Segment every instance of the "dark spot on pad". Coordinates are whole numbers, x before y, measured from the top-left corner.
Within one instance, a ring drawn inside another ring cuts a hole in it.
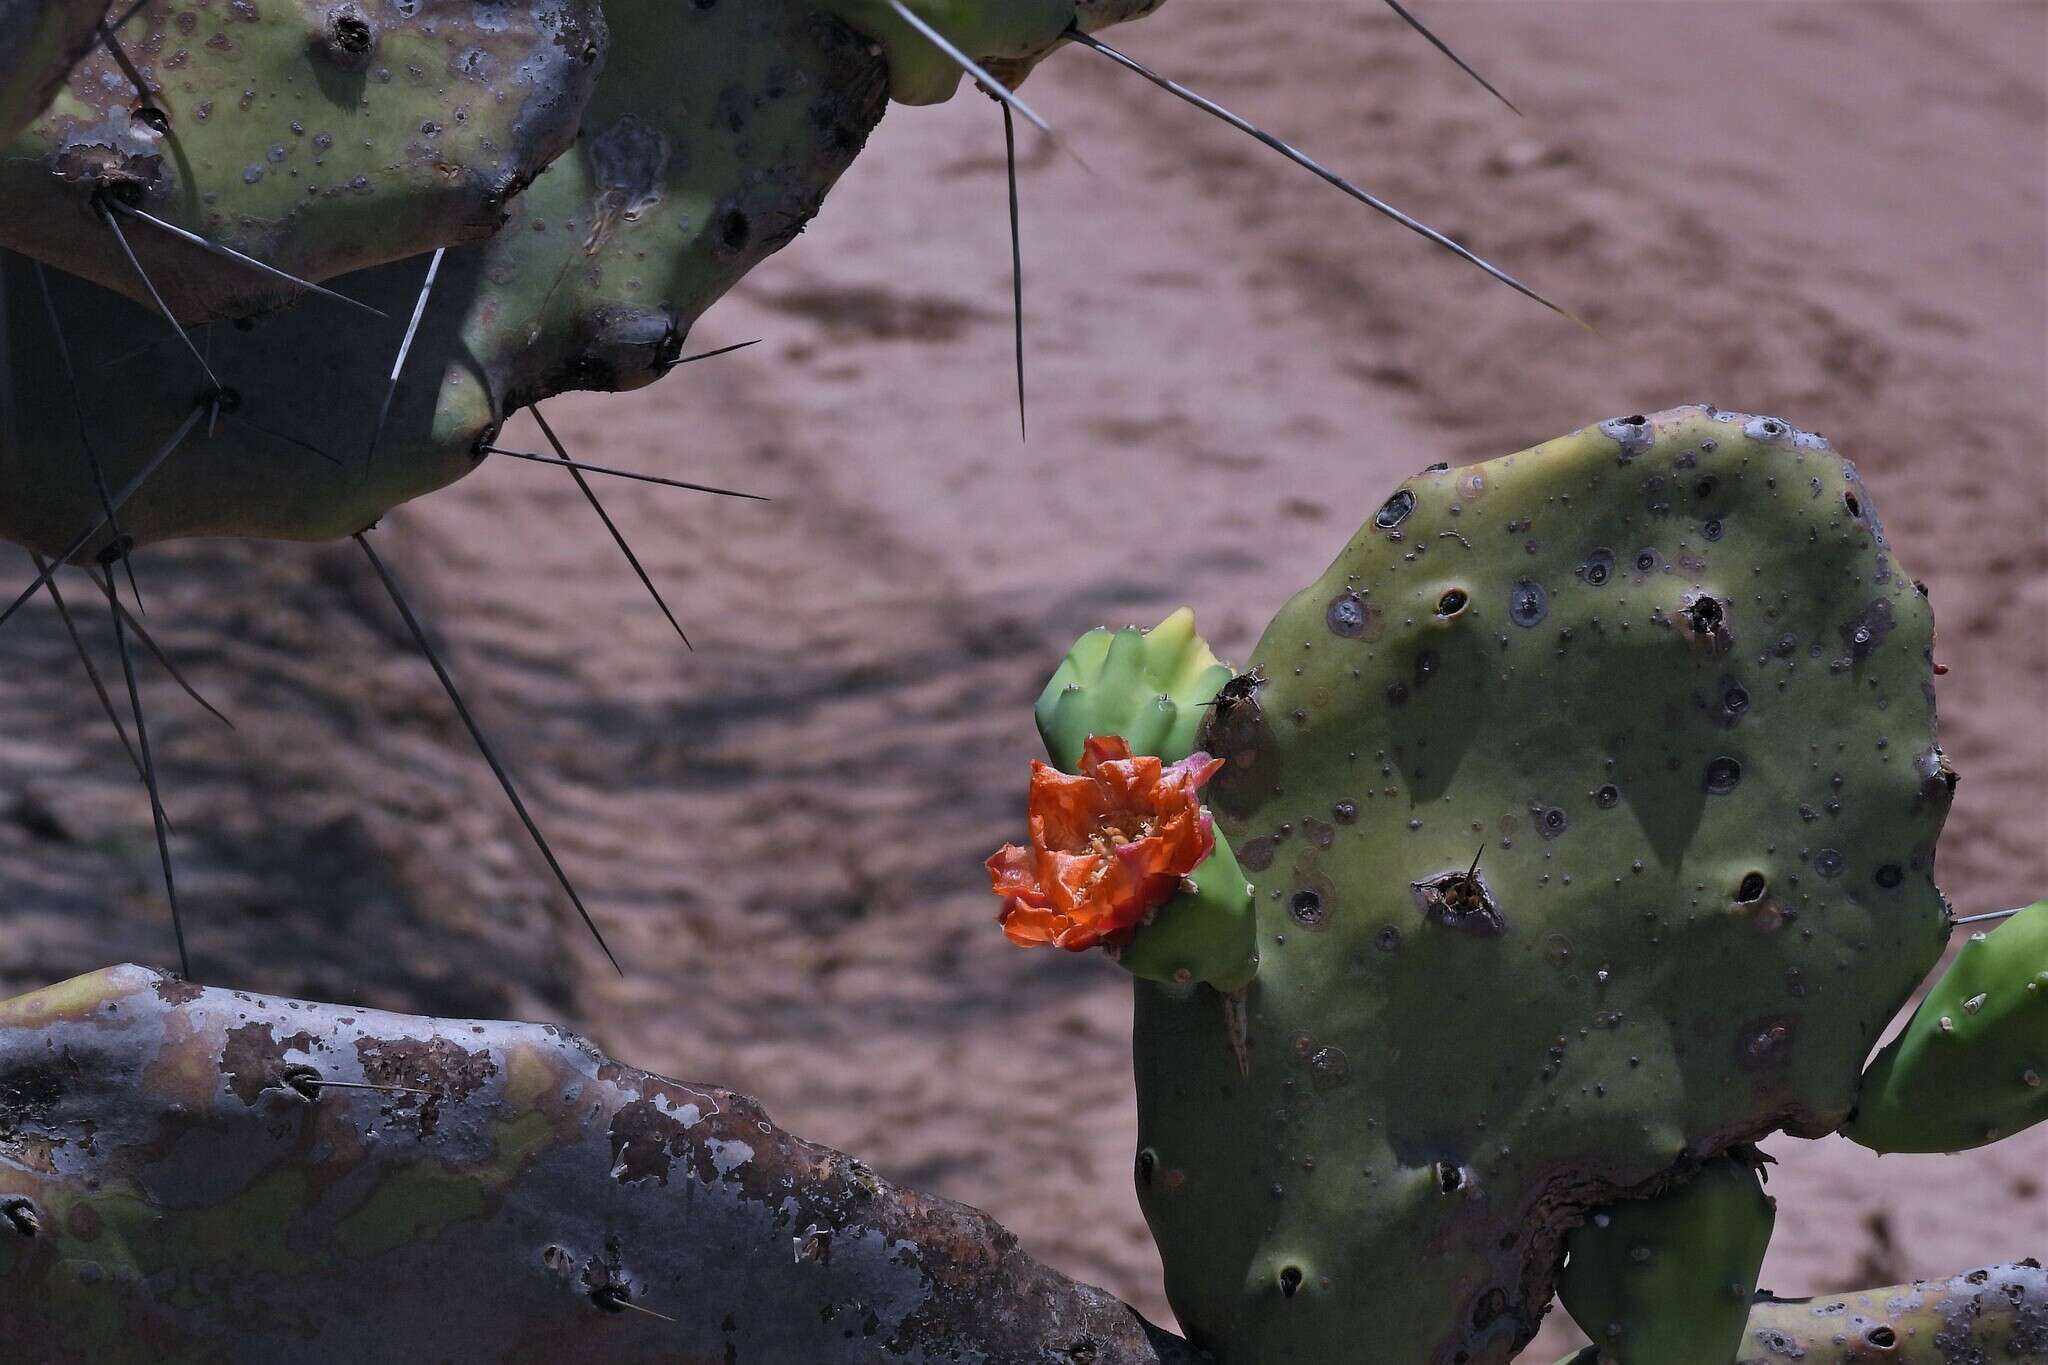
[[[37,1236],[41,1229],[41,1221],[35,1204],[26,1196],[11,1196],[0,1199],[0,1227],[8,1228],[21,1237],[31,1239]]]
[[[1880,1324],[1869,1328],[1865,1335],[1865,1342],[1871,1347],[1881,1350],[1890,1350],[1896,1346],[1897,1340],[1894,1330],[1888,1326]]]
[[[1746,904],[1756,902],[1762,898],[1767,888],[1767,880],[1761,872],[1752,871],[1743,878],[1736,895],[1738,901]]]
[[[1294,892],[1289,903],[1289,912],[1292,919],[1305,928],[1320,929],[1327,924],[1327,912],[1322,895],[1314,889],[1303,888]]]
[[[1638,551],[1634,559],[1634,567],[1638,573],[1645,574],[1655,571],[1659,568],[1662,562],[1660,554],[1653,548],[1647,547]]]
[[[1547,593],[1541,583],[1529,578],[1521,578],[1511,588],[1509,599],[1509,617],[1516,625],[1525,628],[1531,628],[1541,623],[1547,615]]]
[[[1845,491],[1844,496],[1845,507],[1851,517],[1860,519],[1862,512],[1859,501],[1854,492]]]
[[[1710,760],[1706,766],[1703,777],[1703,790],[1712,795],[1725,795],[1733,791],[1739,783],[1741,775],[1741,765],[1735,758],[1721,754]]]
[[[1399,526],[1413,511],[1416,500],[1412,491],[1403,488],[1387,500],[1375,515],[1375,524],[1382,529],[1390,530]]]
[[[1618,457],[1622,464],[1630,463],[1649,449],[1653,443],[1653,436],[1645,416],[1638,414],[1627,417],[1601,422],[1599,430],[1620,446]]]
[[[1892,889],[1898,887],[1903,879],[1902,869],[1897,864],[1887,863],[1879,867],[1874,874],[1874,879],[1877,885],[1885,889]]]
[[[1602,586],[1611,579],[1615,565],[1615,556],[1611,550],[1601,548],[1593,551],[1580,563],[1576,572],[1583,581],[1592,586]]]
[[[751,223],[746,213],[737,207],[727,209],[719,220],[719,233],[721,242],[727,250],[737,252],[745,249],[751,238]]]
[[[1620,792],[1618,787],[1612,784],[1606,784],[1592,792],[1592,797],[1596,805],[1602,809],[1612,809],[1618,804],[1620,797]]]
[[[1464,1187],[1467,1179],[1464,1170],[1455,1163],[1448,1161],[1438,1161],[1434,1167],[1437,1187],[1441,1193],[1449,1194],[1455,1193]]]
[[[1788,1061],[1794,1040],[1796,1020],[1793,1016],[1780,1015],[1749,1021],[1739,1030],[1737,1063],[1745,1070],[1755,1071],[1776,1069]]]
[[[1723,538],[1724,530],[1723,523],[1719,518],[1709,520],[1704,524],[1702,532],[1705,539],[1711,542],[1716,542]]]
[[[1250,871],[1259,872],[1267,870],[1272,864],[1277,841],[1273,836],[1263,836],[1246,841],[1236,852],[1241,866]]]
[[[1553,839],[1565,832],[1569,826],[1569,818],[1564,809],[1533,800],[1529,805],[1529,811],[1536,830],[1544,839]]]
[[[1157,1160],[1156,1153],[1150,1147],[1140,1149],[1135,1159],[1135,1176],[1139,1185],[1149,1187],[1156,1168]]]
[[[1374,614],[1364,601],[1354,593],[1346,591],[1333,598],[1326,609],[1325,620],[1330,631],[1341,638],[1354,639],[1362,637],[1374,623]]]
[[[1855,659],[1863,659],[1882,644],[1895,625],[1894,611],[1888,598],[1876,598],[1842,626],[1840,631],[1844,646]]]
[[[231,1092],[246,1105],[254,1105],[264,1090],[284,1084],[286,1067],[283,1055],[288,1051],[305,1051],[312,1046],[312,1035],[302,1031],[280,1039],[274,1037],[270,1024],[258,1021],[225,1030],[220,1068]]]
[[[1811,860],[1812,867],[1817,874],[1825,878],[1834,878],[1840,876],[1846,868],[1846,860],[1840,852],[1831,848],[1823,848],[1814,854]]]
[[[1440,597],[1436,610],[1437,616],[1446,618],[1454,616],[1463,611],[1468,601],[1468,595],[1461,589],[1454,588],[1447,591]]]
[[[1398,949],[1402,941],[1402,934],[1398,927],[1390,924],[1382,926],[1374,935],[1374,944],[1379,951],[1390,953]]]
[[[1279,1270],[1278,1281],[1282,1297],[1291,1298],[1300,1290],[1303,1279],[1303,1272],[1298,1266],[1288,1265]]]
[[[1481,938],[1499,938],[1506,930],[1506,920],[1483,875],[1475,870],[1459,868],[1425,880],[1411,883],[1411,892],[1426,920]],[[1380,932],[1383,937],[1389,930],[1384,928]],[[1396,930],[1395,943],[1400,939]]]

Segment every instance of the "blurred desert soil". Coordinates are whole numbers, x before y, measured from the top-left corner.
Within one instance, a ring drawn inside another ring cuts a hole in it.
[[[1941,624],[1943,740],[1965,777],[1942,851],[1943,884],[1966,911],[2048,892],[2048,241],[2048,6],[2036,3],[1426,3],[1418,7],[1528,112],[1512,117],[1369,0],[1176,0],[1122,40],[1514,269],[1597,324],[1586,336],[1084,51],[1061,53],[1027,87],[1093,172],[1027,136],[1024,168],[1032,438],[1019,444],[1011,387],[1000,119],[984,98],[894,112],[808,234],[701,321],[694,343],[766,342],[628,397],[557,400],[556,427],[584,458],[766,492],[772,504],[730,504],[621,484],[603,491],[698,646],[682,651],[565,477],[506,460],[388,521],[380,537],[629,969],[616,979],[572,920],[353,548],[203,543],[141,556],[151,626],[238,727],[226,732],[145,669],[197,962],[203,980],[417,1010],[562,1019],[637,1064],[750,1090],[787,1126],[999,1215],[1041,1256],[1164,1314],[1155,1258],[1131,1196],[1127,985],[1108,964],[1009,950],[995,933],[979,860],[1020,826],[1032,695],[1073,634],[1194,603],[1224,653],[1243,658],[1270,609],[1317,572],[1397,479],[1433,461],[1490,458],[1605,417],[1704,399],[1824,431],[1865,470],[1902,563],[1929,584]],[[172,962],[146,807],[45,606],[0,634],[0,993],[125,959]],[[1871,1158],[1840,1141],[1771,1143],[1783,1212],[1765,1283],[1785,1292],[1863,1285],[2048,1250],[2048,1132],[1961,1158]],[[1555,1318],[1534,1360],[1570,1339]]]

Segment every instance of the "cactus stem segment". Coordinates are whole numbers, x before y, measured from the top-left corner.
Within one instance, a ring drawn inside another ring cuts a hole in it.
[[[181,975],[191,980],[191,970],[168,841],[169,831],[148,739],[145,719],[125,630],[123,614],[112,574],[108,572],[97,579],[104,590],[112,618],[117,649],[121,662],[143,770],[143,778],[150,800],[154,830],[178,950]]]
[[[573,470],[606,475],[718,496],[769,502],[767,496],[684,481],[633,471],[629,471],[572,460],[565,455],[553,457],[511,450],[488,444],[478,448],[484,453],[549,465],[565,464]]]
[[[1587,324],[1568,310],[1538,294],[1520,280],[1441,233],[1335,173],[1301,151],[1275,137],[1216,102],[1171,79],[1156,72],[1108,44],[1074,27],[1066,35],[1070,40],[1090,48],[1172,94],[1259,141],[1352,198],[1460,257],[1529,299],[1588,330]]]
[[[1416,16],[1396,0],[1386,0],[1387,5],[1401,19],[1476,82],[1520,118],[1523,112],[1498,89],[1464,60]]]
[[[610,516],[582,472],[568,454],[564,446],[541,413],[538,403],[529,405],[529,410],[560,461],[566,466],[582,494],[601,521],[643,585],[687,649],[694,650],[686,633],[619,528]]]
[[[382,583],[412,637],[428,661],[456,711],[534,843],[581,918],[616,971],[623,978],[623,969],[519,794],[508,773],[465,704],[450,674],[433,648],[396,581],[361,530],[353,535]]]
[[[392,368],[377,419],[372,429],[365,460],[366,474],[374,463],[377,447],[386,426],[404,366],[418,331],[446,253],[446,247],[439,247],[433,253]]]
[[[1016,111],[1049,137],[1054,136],[1051,126],[1005,85],[993,77],[956,45],[901,0],[889,0],[890,6],[899,19],[916,31],[1007,107]]]

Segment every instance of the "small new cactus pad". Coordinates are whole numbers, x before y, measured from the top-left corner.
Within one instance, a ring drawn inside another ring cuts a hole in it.
[[[1865,1075],[1855,1114],[1842,1130],[1849,1139],[1880,1152],[1944,1152],[1964,1150],[2004,1138],[2048,1118],[2048,910],[2048,900],[2033,904],[1991,931],[1973,933],[1902,1032],[1878,1056]]]
[[[1226,759],[1209,797],[1256,889],[1261,969],[1246,995],[1249,1073],[1239,1075],[1215,1010],[1189,990],[1140,981],[1135,1033],[1141,1138],[1159,1175],[1139,1186],[1179,1319],[1222,1363],[1356,1359],[1364,1340],[1384,1365],[1498,1365],[1532,1337],[1550,1296],[1565,1233],[1594,1208],[1655,1190],[1727,1148],[1781,1128],[1812,1137],[1835,1130],[1853,1107],[1863,1057],[1941,952],[1949,922],[1931,872],[1951,785],[1934,738],[1930,607],[1886,545],[1863,481],[1824,441],[1777,420],[1693,407],[1607,422],[1485,465],[1425,470],[1380,504],[1323,578],[1282,608],[1251,660],[1264,684],[1213,709],[1199,747]]]
[[[1681,1182],[1647,1198],[1605,1206],[1567,1236],[1568,1261],[1556,1287],[1559,1298],[1576,1323],[1612,1359],[1624,1365],[1728,1365],[1740,1344],[1775,1219],[1775,1202],[1764,1193],[1755,1161],[1743,1155],[1714,1157]]]
[[[351,0],[210,4],[186,0],[150,0],[119,28],[117,50],[103,46],[80,63],[55,100],[0,157],[0,244],[148,302],[151,294],[103,218],[115,203],[140,210],[310,282],[491,234],[503,223],[507,201],[572,143],[604,53],[605,21],[596,0]],[[132,217],[122,224],[130,245],[169,309],[186,322],[249,315],[292,296],[293,287]]]
[[[1115,631],[1099,627],[1082,636],[1064,658],[1035,704],[1035,718],[1053,764],[1073,772],[1090,735],[1114,734],[1123,737],[1137,753],[1151,754],[1173,763],[1194,752],[1197,727],[1233,674],[1196,632],[1193,610],[1181,607],[1148,632],[1134,626]]]
[[[78,60],[92,47],[108,7],[104,0],[0,0],[0,139],[9,139],[48,106]]]
[[[1116,734],[1134,751],[1175,763],[1195,752],[1195,735],[1207,708],[1225,697],[1232,673],[1196,631],[1193,611],[1183,606],[1149,631],[1137,627],[1092,629],[1077,640],[1042,691],[1035,708],[1037,724],[1054,766],[1076,773],[1088,738]],[[1216,830],[1214,851],[1118,950],[1117,961],[1136,976],[1165,983],[1206,983],[1225,993],[1241,989],[1256,974],[1258,958],[1249,885],[1225,835]]]

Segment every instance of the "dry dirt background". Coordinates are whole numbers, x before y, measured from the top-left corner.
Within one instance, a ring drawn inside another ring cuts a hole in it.
[[[1612,415],[1704,399],[1822,429],[1863,467],[1902,561],[1929,584],[1941,624],[1943,740],[1965,777],[1942,851],[1943,883],[1965,911],[2012,905],[2048,890],[2048,240],[2048,4],[2034,3],[1432,3],[1423,12],[1528,112],[1514,119],[1369,0],[1177,0],[1121,40],[1518,271],[1599,325],[1581,334],[1087,52],[1061,53],[1027,87],[1094,173],[1027,136],[1023,169],[1033,426],[1020,446],[1012,407],[1000,119],[985,99],[893,113],[808,234],[701,321],[694,343],[766,342],[630,397],[557,400],[556,427],[583,458],[760,490],[772,504],[726,504],[622,484],[603,491],[698,645],[683,653],[566,478],[506,460],[388,521],[379,543],[437,629],[455,670],[629,969],[617,980],[577,928],[353,548],[201,543],[141,556],[150,624],[238,728],[228,733],[145,670],[199,976],[206,981],[427,1011],[563,1019],[634,1063],[750,1090],[788,1127],[996,1213],[1039,1255],[1163,1315],[1156,1262],[1131,1195],[1128,986],[1108,964],[1009,950],[996,933],[978,862],[1019,825],[1033,694],[1072,635],[1194,603],[1224,654],[1242,658],[1274,605],[1317,572],[1397,479],[1431,462],[1485,459]],[[0,634],[0,993],[125,959],[172,962],[146,807],[45,606]],[[2048,1132],[1959,1158],[1874,1158],[1839,1141],[1770,1143],[1783,1213],[1764,1281],[1784,1292],[1863,1285],[2048,1250]],[[1570,1337],[1556,1318],[1530,1359],[1549,1360]]]

